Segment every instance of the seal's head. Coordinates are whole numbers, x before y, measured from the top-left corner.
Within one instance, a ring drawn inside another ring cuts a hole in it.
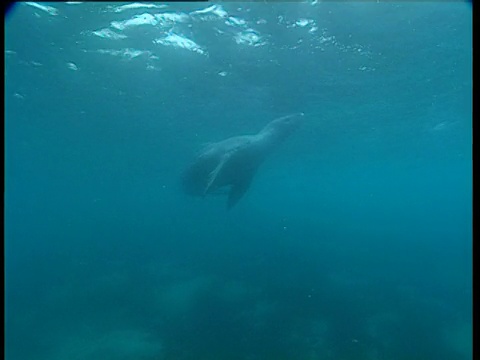
[[[273,137],[279,140],[283,140],[291,134],[297,129],[298,129],[303,122],[304,114],[305,113],[301,112],[282,117],[274,120],[269,123],[265,127],[260,133],[269,134]]]

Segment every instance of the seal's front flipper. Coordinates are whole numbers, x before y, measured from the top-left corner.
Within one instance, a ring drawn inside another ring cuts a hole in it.
[[[214,188],[213,186],[224,166],[228,161],[231,155],[232,154],[228,153],[224,155],[223,156],[217,165],[209,175],[207,179],[206,188],[205,186],[204,195],[205,195],[211,190]]]

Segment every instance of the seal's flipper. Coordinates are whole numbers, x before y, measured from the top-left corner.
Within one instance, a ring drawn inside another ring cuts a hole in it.
[[[244,195],[250,186],[255,172],[253,169],[252,171],[248,171],[248,174],[244,174],[244,175],[241,181],[237,181],[236,183],[232,185],[230,190],[227,202],[227,209],[230,209],[237,204],[237,203]]]
[[[218,164],[213,171],[209,174],[207,183],[204,191],[204,195],[206,195],[212,187],[212,186],[222,170],[229,159],[231,155],[231,153],[226,153],[228,154],[223,155],[221,159]]]
[[[232,186],[230,191],[229,194],[227,202],[227,209],[231,209],[243,196],[245,194],[249,187],[249,183],[247,184],[240,184]]]

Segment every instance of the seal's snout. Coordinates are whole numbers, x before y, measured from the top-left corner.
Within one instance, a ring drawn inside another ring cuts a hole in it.
[[[291,121],[299,122],[302,121],[305,115],[305,113],[301,112],[297,113],[296,113],[289,115],[288,115],[284,118]]]
[[[265,127],[260,133],[266,134],[270,134],[278,139],[284,139],[296,130],[302,125],[305,113],[301,112],[287,115],[272,121],[268,124]]]
[[[303,112],[299,112],[294,114],[288,115],[283,118],[284,126],[289,128],[291,131],[295,130],[303,124],[305,115]]]

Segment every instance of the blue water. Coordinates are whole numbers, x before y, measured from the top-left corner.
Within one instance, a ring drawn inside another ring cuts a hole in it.
[[[126,3],[24,3],[13,6],[6,20],[5,53],[5,347],[8,360],[113,359],[206,359],[464,360],[472,357],[472,153],[472,38],[471,5],[460,2],[384,2],[226,3],[175,3],[125,7]],[[228,212],[223,195],[192,198],[182,192],[178,178],[204,144],[258,131],[276,117],[304,111],[305,123],[262,164],[246,196]]]

